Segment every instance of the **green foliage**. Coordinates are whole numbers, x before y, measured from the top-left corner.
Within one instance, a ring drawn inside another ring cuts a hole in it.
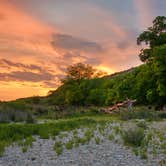
[[[123,131],[122,137],[124,141],[125,144],[128,145],[134,146],[138,147],[141,146],[143,140],[145,136],[144,129],[137,127],[133,128],[130,128],[126,130]]]
[[[104,72],[100,71],[98,71],[91,66],[91,65],[81,63],[77,63],[73,65],[70,65],[67,69],[66,76],[62,81],[62,82],[66,82],[77,81],[75,82],[80,83],[81,80],[95,78],[95,77],[99,77],[105,74]]]
[[[153,67],[154,72],[153,75],[156,78],[153,80],[157,80],[153,83],[153,85],[155,84],[158,86],[155,88],[151,88],[147,91],[146,92],[146,97],[150,104],[151,103],[157,101],[156,103],[161,107],[165,104],[166,98],[166,79],[165,75],[166,71],[166,26],[166,17],[164,16],[159,16],[155,18],[155,19],[152,26],[148,28],[149,29],[140,34],[138,38],[137,39],[138,44],[140,44],[143,42],[145,42],[149,47],[150,48],[142,49],[140,54],[140,56],[139,54],[141,60],[144,62],[148,62],[150,66],[151,64]],[[156,90],[157,88],[157,92]]]
[[[139,45],[143,42],[145,42],[145,44],[149,45],[149,48],[143,49],[142,49],[140,54],[140,58],[143,62],[148,61],[148,62],[153,60],[154,55],[153,54],[153,48],[166,44],[166,17],[164,16],[159,16],[154,19],[152,27],[147,28],[149,29],[140,34],[138,38],[137,37],[137,42]]]
[[[147,129],[147,124],[145,120],[140,120],[142,121],[137,122],[137,126],[144,129]]]
[[[26,147],[22,147],[22,151],[23,153],[27,152],[28,148],[25,146]]]
[[[96,144],[100,144],[100,140],[101,141],[99,137],[95,137],[95,140]]]
[[[57,155],[58,155],[62,154],[63,150],[63,147],[62,142],[58,141],[60,142],[56,142],[54,145],[54,150],[56,151]]]
[[[74,143],[71,139],[71,141],[68,141],[65,146],[66,146],[66,149],[72,149],[74,145]]]
[[[165,75],[166,71],[166,44],[164,45],[163,45],[159,47],[154,48],[153,54],[154,58],[154,67],[157,77],[157,89],[159,92],[159,96],[161,96],[166,97],[166,79]]]
[[[123,120],[138,119],[142,119],[153,120],[157,120],[161,118],[157,115],[160,113],[152,111],[151,111],[145,108],[141,108],[143,109],[139,108],[141,109],[135,111],[133,112],[127,112],[125,111],[120,113],[120,118]]]
[[[5,141],[0,141],[0,158],[3,154],[5,149],[5,146],[7,146],[7,142]]]
[[[82,119],[76,118],[78,119],[64,120],[58,121],[54,123],[36,124],[0,124],[0,154],[3,154],[3,152],[5,148],[5,146],[7,146],[14,142],[17,142],[25,139],[25,141],[19,143],[21,144],[21,145],[26,147],[31,146],[34,139],[32,136],[33,135],[38,135],[42,138],[49,138],[49,136],[53,136],[57,135],[62,131],[68,131],[73,130],[82,126],[91,126],[95,125],[98,121],[91,119],[86,118]],[[61,149],[60,147],[58,150],[58,154]]]
[[[91,105],[95,105],[98,106],[103,105],[104,102],[105,104],[106,94],[104,89],[92,89],[90,92],[89,96],[88,97],[87,102],[93,104]]]
[[[158,93],[157,89],[158,83],[157,85],[158,78],[153,64],[145,64],[133,69],[129,72],[128,72],[114,76],[106,77],[98,79],[82,80],[79,84],[75,82],[66,83],[51,95],[48,97],[53,99],[57,105],[61,105],[62,101],[64,105],[72,106],[71,105],[81,106],[79,105],[85,106],[89,105],[98,106],[109,106],[114,104],[117,102],[125,101],[126,97],[134,99],[137,99],[137,104],[158,104],[161,100]]]
[[[140,152],[140,157],[143,159],[147,159],[148,157],[147,150],[145,149],[141,149]]]
[[[29,112],[26,119],[26,123],[34,123],[35,121],[35,120],[31,114]]]
[[[112,134],[108,136],[108,138],[110,141],[114,140],[114,135]]]

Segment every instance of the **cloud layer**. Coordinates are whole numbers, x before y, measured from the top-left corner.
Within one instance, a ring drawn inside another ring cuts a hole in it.
[[[103,51],[102,46],[95,42],[93,42],[83,39],[71,36],[72,35],[60,34],[54,34],[53,37],[52,45],[53,47],[63,49],[77,51],[81,51],[91,53],[102,53]]]

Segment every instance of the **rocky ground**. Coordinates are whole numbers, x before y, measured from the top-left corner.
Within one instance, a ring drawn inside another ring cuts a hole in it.
[[[157,156],[156,158],[145,159],[141,159],[141,157],[135,155],[131,148],[129,148],[123,145],[119,132],[120,125],[118,123],[114,124],[110,124],[104,127],[98,127],[94,129],[79,129],[74,131],[61,133],[60,135],[52,138],[46,139],[42,139],[36,135],[32,146],[25,151],[23,151],[22,147],[16,144],[7,148],[4,155],[0,159],[0,166],[158,166],[161,159],[165,159],[164,155]],[[63,151],[64,152],[60,151],[59,156],[57,153],[55,143],[57,142],[61,142]],[[84,138],[86,134],[89,138],[89,141],[79,142],[79,145],[76,144],[78,138]],[[114,136],[110,138],[111,134]],[[65,145],[70,142],[67,146]]]

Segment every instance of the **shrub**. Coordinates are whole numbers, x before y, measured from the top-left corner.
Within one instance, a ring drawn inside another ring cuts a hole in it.
[[[145,149],[141,149],[140,152],[140,157],[143,159],[147,159],[148,157],[147,150]]]
[[[166,119],[166,112],[158,112],[157,114],[160,119]]]
[[[29,113],[28,113],[26,121],[26,123],[34,123],[35,121],[35,120],[31,114]]]
[[[22,151],[23,153],[27,152],[28,149],[27,146],[23,146],[25,147],[22,147]]]
[[[120,118],[123,120],[138,119],[142,119],[153,120],[157,120],[158,118],[157,114],[155,112],[144,109],[142,110],[130,112],[127,111],[123,112],[120,113]]]
[[[63,150],[63,147],[62,142],[58,141],[60,142],[56,142],[54,145],[54,150],[56,151],[57,155],[58,155],[62,154]]]
[[[6,142],[4,141],[0,141],[0,158],[2,156],[5,150]]]
[[[144,129],[137,127],[133,128],[130,128],[126,130],[123,131],[122,136],[123,139],[125,144],[128,145],[134,146],[136,147],[141,146],[141,144],[145,136]]]
[[[74,142],[72,140],[66,143],[66,148],[68,149],[72,149],[73,148]]]
[[[96,137],[95,140],[96,144],[100,144],[100,140],[101,141],[99,137]]]
[[[114,135],[109,135],[108,138],[111,142],[114,138]]]
[[[146,122],[144,120],[140,120],[142,121],[137,122],[137,126],[144,129],[148,129],[146,128],[148,127]]]

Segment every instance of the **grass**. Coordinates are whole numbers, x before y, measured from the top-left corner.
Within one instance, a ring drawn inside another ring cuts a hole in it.
[[[112,134],[108,136],[108,139],[111,141],[115,139],[114,135]]]
[[[100,144],[101,141],[99,137],[96,137],[95,139],[95,143],[98,144]]]
[[[141,128],[146,129],[148,128],[147,124],[145,120],[142,120],[137,122],[137,126]]]
[[[158,111],[158,112],[152,109],[152,110],[147,109],[149,108],[143,107],[136,107],[134,111],[133,112],[125,111],[124,111],[119,114],[119,118],[122,120],[126,120],[124,121],[128,120],[135,119],[142,119],[150,121],[155,121],[159,120],[166,119],[166,112],[162,112]]]
[[[61,120],[58,120],[54,122],[41,124],[0,124],[0,153],[3,154],[5,147],[13,143],[13,142],[17,142],[17,141],[26,139],[32,136],[33,135],[39,135],[41,138],[46,139],[50,137],[48,136],[57,136],[60,132],[65,131],[70,131],[81,127],[81,126],[85,127],[87,126],[91,127],[96,125],[98,123],[106,123],[107,121],[111,121],[111,119],[107,118],[105,119],[107,120],[97,117],[98,118],[92,117],[94,118],[77,118]],[[88,131],[86,134],[86,140],[87,142],[89,140],[92,135],[92,131]],[[80,142],[82,143],[86,141],[85,140],[81,140]]]
[[[50,120],[42,124],[20,124],[16,123],[10,124],[0,124],[0,156],[2,156],[6,146],[10,146],[13,142],[17,142],[22,148],[22,152],[26,152],[31,145],[34,140],[33,135],[37,135],[44,139],[48,139],[49,137],[54,138],[57,136],[62,139],[68,135],[62,131],[73,131],[73,140],[69,141],[66,145],[59,144],[61,145],[54,144],[54,149],[59,156],[63,151],[64,146],[68,149],[72,149],[74,147],[81,145],[87,144],[94,136],[94,130],[98,130],[102,135],[106,137],[110,140],[115,140],[115,135],[122,135],[123,140],[125,144],[134,147],[138,147],[142,149],[139,152],[140,155],[146,158],[146,152],[148,144],[152,142],[154,133],[150,132],[146,132],[146,130],[152,130],[148,128],[149,122],[148,123],[144,120],[140,120],[136,122],[136,128],[130,129],[123,131],[119,125],[112,126],[113,132],[115,134],[107,135],[105,130],[107,122],[115,122],[121,123],[122,121],[118,118],[121,118],[122,114],[118,115],[119,114],[113,115],[102,115],[104,114],[98,115],[99,114],[88,117],[87,115],[85,116],[70,118],[68,119]],[[166,153],[166,143],[164,142],[165,138],[163,134],[160,132],[155,131],[156,135],[160,140],[161,144],[159,145],[156,143],[156,146],[160,146],[163,152]],[[146,118],[148,113],[147,114],[142,111],[141,113],[133,113],[132,118],[140,119],[144,117]],[[78,137],[78,128],[82,128],[82,127],[87,129],[84,134],[83,138]],[[100,144],[100,138],[96,137],[94,139],[96,144]],[[132,113],[127,113],[127,117]],[[157,152],[156,148],[152,146],[153,148]],[[128,123],[124,121],[123,121],[123,122]]]
[[[23,153],[27,152],[28,148],[26,147],[22,147],[22,151]]]
[[[67,142],[65,146],[66,146],[66,150],[67,148],[68,150],[73,148],[74,144],[74,141],[70,140],[71,141]]]
[[[0,141],[0,158],[3,154],[5,149],[5,145],[6,147],[8,145],[6,141]]]
[[[57,155],[58,155],[62,154],[63,150],[63,145],[61,141],[57,142],[54,144],[54,150],[56,151]]]
[[[148,158],[147,149],[142,148],[140,151],[140,157],[143,159],[147,159]]]
[[[123,140],[126,145],[129,145],[137,147],[141,146],[142,143],[144,138],[145,138],[145,134],[144,129],[137,127],[133,127],[135,128],[130,128],[126,130],[123,131],[122,136]]]

